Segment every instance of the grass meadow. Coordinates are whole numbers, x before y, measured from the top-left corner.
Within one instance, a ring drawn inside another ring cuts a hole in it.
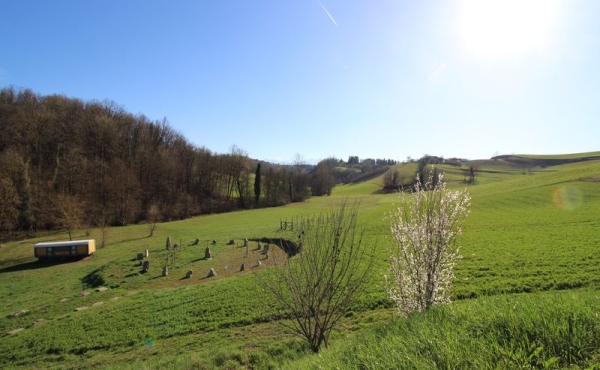
[[[35,238],[5,241],[0,249],[0,368],[153,368],[202,369],[334,368],[378,369],[401,368],[598,368],[600,364],[600,161],[591,161],[534,169],[525,173],[499,161],[479,161],[477,183],[465,186],[462,169],[442,165],[451,188],[466,186],[472,197],[472,208],[460,240],[462,259],[456,267],[453,303],[407,319],[398,318],[384,291],[383,282],[391,239],[386,215],[404,194],[381,194],[381,177],[356,184],[337,186],[331,197],[314,197],[305,202],[278,207],[204,216],[186,220],[158,224],[152,238],[147,224],[110,228],[105,236],[106,246],[87,259],[61,263],[42,263],[33,258],[34,243],[66,239],[66,233],[39,234]],[[360,215],[368,242],[379,256],[372,272],[370,288],[354,306],[332,338],[330,348],[312,356],[303,342],[277,323],[287,318],[258,287],[253,274],[260,273],[276,260],[286,256],[273,244],[268,259],[253,239],[268,238],[295,239],[295,231],[280,230],[280,222],[301,214],[319,212],[335,205],[346,198],[361,200]],[[103,236],[99,230],[76,231],[76,238],[95,238],[98,246]],[[149,250],[150,271],[143,274],[136,254]],[[165,240],[169,236],[181,246],[174,252],[165,250]],[[410,165],[397,165],[409,177],[414,171]],[[204,259],[205,248],[210,247],[212,259]],[[170,274],[163,278],[161,271],[166,263]],[[211,267],[218,275],[206,278]],[[189,269],[193,271],[192,278],[184,278]],[[199,245],[190,245],[198,237]],[[243,239],[251,239],[246,248]]]

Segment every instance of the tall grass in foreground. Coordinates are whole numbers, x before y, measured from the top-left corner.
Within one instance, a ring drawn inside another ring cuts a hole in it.
[[[568,368],[600,369],[600,295],[597,291],[546,293],[531,295],[512,295],[459,302],[448,306],[437,306],[423,314],[415,314],[406,319],[397,319],[360,333],[354,340],[342,341],[319,355],[308,357],[302,361],[294,363],[292,368],[340,369],[463,369]]]

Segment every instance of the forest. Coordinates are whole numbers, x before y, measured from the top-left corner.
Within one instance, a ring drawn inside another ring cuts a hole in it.
[[[172,128],[166,119],[153,121],[142,115],[133,115],[113,101],[84,101],[59,95],[42,96],[30,90],[8,87],[0,90],[0,232],[7,234],[29,233],[39,229],[66,229],[123,225],[144,221],[165,221],[185,218],[201,214],[224,212],[241,208],[276,206],[306,199],[310,194],[310,175],[305,166],[262,163],[248,157],[246,152],[234,145],[227,154],[218,154],[204,147],[197,147]]]
[[[0,88],[0,234],[9,235],[28,234],[37,230],[61,229],[69,231],[84,227],[121,226],[142,221],[158,222],[188,218],[196,215],[226,212],[238,209],[278,206],[304,200],[311,196],[330,195],[335,184],[359,182],[380,175],[397,162],[391,159],[361,159],[357,156],[349,156],[347,162],[334,157],[323,159],[315,165],[306,164],[300,159],[289,165],[269,163],[250,158],[244,150],[233,144],[228,153],[216,153],[205,147],[197,147],[171,127],[166,118],[154,121],[141,114],[131,114],[114,101],[85,101],[60,95],[41,96],[30,89]]]

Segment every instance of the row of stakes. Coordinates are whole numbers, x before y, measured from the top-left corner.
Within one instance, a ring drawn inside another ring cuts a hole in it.
[[[142,267],[142,272],[145,273],[149,271],[150,264],[148,260],[144,260]],[[173,247],[177,248],[179,244],[172,245],[171,237],[168,237],[166,243],[166,249],[169,250]],[[149,257],[149,251],[145,250],[144,252],[137,255],[137,259],[142,260]],[[208,246],[205,251],[205,259],[212,259],[211,251]],[[217,275],[215,270],[212,267],[206,277],[213,277]],[[165,265],[162,270],[162,276],[168,276],[168,266]],[[263,252],[268,256],[269,248],[269,244],[265,244]],[[192,277],[194,271],[190,270],[186,274],[185,278],[188,279]],[[198,245],[200,239],[196,239],[191,245]],[[240,272],[245,270],[245,264],[240,265]],[[248,239],[244,239],[244,247],[248,247]],[[256,266],[261,266],[262,264],[259,260]],[[213,240],[211,244],[216,245],[216,240]],[[230,240],[230,244],[234,244],[234,240]],[[261,247],[259,242],[258,246]],[[174,260],[174,254],[173,256],[173,262]],[[168,262],[168,255],[167,260]]]

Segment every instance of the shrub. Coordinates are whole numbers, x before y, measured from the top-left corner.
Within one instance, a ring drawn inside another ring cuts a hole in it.
[[[455,243],[457,236],[461,234],[463,222],[469,211],[470,198],[465,190],[453,191],[446,190],[446,186],[441,173],[434,184],[434,176],[431,172],[424,186],[417,175],[413,198],[407,199],[406,195],[401,196],[402,201],[399,207],[390,213],[391,229],[396,245],[392,252],[389,274],[386,278],[389,296],[395,303],[398,311],[403,317],[412,312],[421,312],[427,310],[435,303],[449,302],[449,292],[454,275],[453,270],[456,263],[459,258],[458,247]]]

